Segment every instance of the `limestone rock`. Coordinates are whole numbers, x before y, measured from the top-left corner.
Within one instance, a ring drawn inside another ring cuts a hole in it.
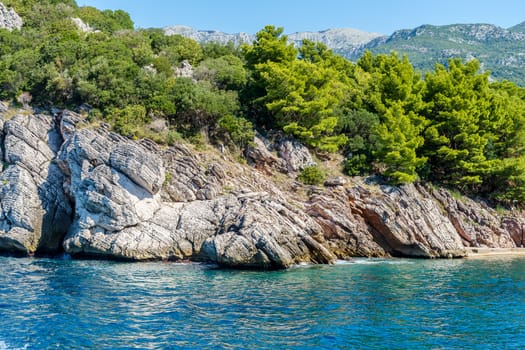
[[[289,138],[282,137],[277,139],[274,146],[279,156],[280,157],[285,160],[289,172],[296,172],[300,171],[309,166],[317,165],[313,159],[307,147],[303,145],[296,140]]]
[[[346,190],[341,188],[337,189],[324,191],[311,197],[306,207],[306,211],[322,228],[323,234],[331,252],[332,252],[340,259],[350,259],[357,256],[368,257],[382,257],[390,255],[383,245],[377,242],[377,238],[374,233],[355,209],[351,200],[348,195]]]
[[[221,193],[226,175],[224,170],[219,163],[212,163],[205,165],[201,163],[197,156],[192,153],[188,148],[182,145],[176,145],[171,147],[163,153],[162,157],[166,165],[166,173],[164,187],[162,194],[163,199],[167,201],[178,202],[187,202],[197,200],[213,199]]]
[[[7,112],[9,108],[8,104],[2,101],[0,101],[0,113],[5,113]]]
[[[295,263],[301,262],[330,263],[336,258],[320,243],[313,238],[318,233],[319,228],[312,220],[306,217],[296,218],[296,213],[277,202],[228,195],[211,200],[186,203],[163,204],[151,219],[142,221],[135,226],[129,226],[117,232],[79,228],[69,235],[63,243],[67,252],[80,255],[97,255],[128,259],[171,259],[176,260],[185,259],[211,261],[223,266],[242,268],[285,268]]]
[[[501,225],[502,229],[511,237],[514,242],[516,247],[525,247],[525,220],[521,217],[514,215],[511,216],[505,216],[502,218]]]
[[[44,115],[34,115],[26,116],[18,115],[5,123],[4,130],[4,165],[5,169],[0,175],[0,201],[1,205],[0,224],[0,250],[13,253],[26,255],[56,253],[60,248],[61,242],[71,223],[71,206],[62,187],[65,178],[55,162],[56,155],[62,139],[56,128],[52,118]]]
[[[180,64],[175,70],[175,76],[178,77],[188,78],[192,79],[194,74],[193,68],[191,64],[186,60],[183,60]]]
[[[11,8],[9,9],[0,2],[0,27],[11,31],[12,30],[16,29],[20,30],[23,24],[22,18]]]
[[[300,169],[312,160],[308,150],[294,140],[281,138],[276,142],[258,138],[253,148],[247,152],[256,170],[247,165],[230,162],[224,154],[198,153],[181,144],[162,149],[151,140],[133,141],[102,128],[81,128],[82,116],[69,111],[57,111],[54,117],[42,114],[16,116],[0,125],[0,141],[4,164],[0,177],[0,252],[23,255],[54,254],[62,248],[74,256],[102,257],[114,259],[146,260],[155,259],[205,261],[232,268],[280,269],[299,263],[332,263],[336,258],[347,259],[357,256],[461,257],[466,254],[465,247],[494,247],[511,248],[523,245],[525,221],[519,212],[497,212],[481,202],[453,196],[446,190],[420,184],[413,184],[397,187],[380,185],[354,178],[350,184],[345,177],[330,177],[324,187],[306,187],[282,175],[277,185],[268,174],[276,170]],[[272,153],[279,148],[282,159]]]
[[[203,251],[208,258],[222,266],[252,268],[285,268],[295,263],[303,262],[316,263],[332,263],[336,258],[322,243],[321,228],[308,216],[280,202],[274,201],[269,198],[264,199],[256,197],[238,197],[241,206],[228,216],[234,219],[221,233],[209,238],[204,242]]]
[[[449,192],[443,189],[437,189],[432,192],[435,197],[443,207],[446,212],[448,217],[461,237],[465,246],[473,247],[508,248],[516,247],[516,243],[502,225],[501,220],[495,211],[481,205],[466,197],[458,199],[454,198]]]
[[[264,139],[260,136],[256,136],[254,139],[253,145],[248,146],[245,152],[245,156],[250,164],[257,169],[265,172],[270,173],[272,169],[276,170],[283,173],[287,172],[287,164],[285,160],[281,158],[279,158],[270,151]]]
[[[331,187],[344,186],[348,181],[348,180],[341,176],[336,176],[338,177],[331,177],[326,180],[324,184],[324,186]]]
[[[75,17],[76,18],[71,18],[72,22],[76,25],[79,30],[85,33],[90,33],[94,32],[93,28],[88,24],[84,22],[81,18]]]
[[[95,130],[83,129],[75,132],[73,136],[63,144],[59,157],[59,164],[69,179],[66,184],[68,188],[68,193],[75,205],[75,218],[74,229],[70,231],[70,235],[75,235],[79,232],[88,231],[92,233],[103,232],[113,233],[123,230],[128,227],[138,225],[143,221],[151,219],[160,206],[160,197],[158,193],[164,179],[164,170],[160,156],[138,144],[102,129]]]
[[[326,240],[329,242],[331,249],[338,257],[346,259],[353,256],[401,256],[435,258],[440,257],[460,257],[466,254],[460,237],[437,201],[422,186],[412,185],[397,187],[370,185],[359,183],[352,187],[328,189],[324,192],[313,196],[308,204],[307,211],[323,228]]]
[[[60,124],[59,122],[60,132],[63,140],[68,140],[72,137],[76,130],[76,125],[82,121],[82,117],[79,115],[71,111],[66,110],[60,113]]]
[[[378,237],[377,242],[384,246],[385,250],[393,255],[421,257],[459,257],[465,255],[465,250],[459,235],[439,205],[422,186],[411,184],[398,187],[380,186],[381,191],[373,192],[368,190],[364,187],[358,187],[348,193],[357,211]]]
[[[139,145],[132,143],[120,143],[114,146],[110,154],[110,163],[112,168],[126,175],[137,184],[152,194],[158,193],[165,179],[165,171],[160,158],[156,157]]]

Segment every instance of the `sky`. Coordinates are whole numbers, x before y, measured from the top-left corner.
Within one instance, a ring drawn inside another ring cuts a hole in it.
[[[519,0],[346,0],[146,0],[77,0],[78,6],[93,6],[100,9],[122,9],[129,13],[137,28],[163,27],[173,25],[185,25],[204,30],[217,30],[229,33],[245,32],[254,34],[268,24],[284,28],[285,34],[300,31],[317,31],[333,28],[351,28],[384,34],[392,34],[395,30],[415,28],[423,24],[437,25],[463,23],[488,23],[507,28],[525,21],[525,0]]]

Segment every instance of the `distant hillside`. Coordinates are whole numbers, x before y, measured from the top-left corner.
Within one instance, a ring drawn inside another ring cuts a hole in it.
[[[319,32],[299,32],[288,35],[290,40],[298,44],[304,39],[323,42],[335,52],[354,61],[358,60],[366,49],[376,53],[389,53],[393,51],[403,54],[407,54],[411,62],[418,70],[425,71],[433,69],[436,62],[446,64],[450,57],[460,57],[467,61],[476,57],[481,63],[482,69],[491,71],[491,78],[498,80],[506,79],[525,86],[525,22],[507,29],[489,24],[458,24],[439,26],[423,25],[414,29],[399,30],[388,36],[382,36],[376,33],[369,33],[354,29],[331,29]],[[231,41],[237,44],[244,42],[250,43],[254,39],[254,35],[245,33],[229,34],[217,31],[205,31],[183,26],[165,27],[165,33],[169,35],[178,34],[188,37],[200,42],[206,42],[215,41],[223,43]]]
[[[371,33],[349,28],[342,28],[340,29],[330,29],[318,32],[298,32],[287,35],[290,41],[299,44],[305,39],[322,42],[335,51],[347,55],[353,54],[357,50],[370,41],[381,36],[381,34],[375,33]],[[219,31],[203,30],[199,30],[186,26],[172,26],[164,28],[164,32],[168,35],[173,35],[177,34],[197,41],[202,43],[213,42],[217,42],[225,44],[232,41],[234,44],[251,43],[255,38],[255,34],[240,33],[230,34]]]
[[[459,24],[440,26],[424,25],[411,30],[398,30],[388,37],[380,37],[371,41],[357,50],[339,53],[352,60],[357,60],[366,49],[376,53],[387,53],[395,51],[401,54],[407,54],[414,67],[423,71],[433,69],[436,62],[445,64],[452,57],[460,57],[466,60],[476,58],[482,63],[482,69],[491,71],[491,77],[498,80],[507,79],[513,81],[521,85],[525,85],[525,22],[511,28],[507,29],[488,24]]]
[[[525,33],[525,21],[517,25],[510,28],[508,29],[511,31],[516,32],[520,32]]]

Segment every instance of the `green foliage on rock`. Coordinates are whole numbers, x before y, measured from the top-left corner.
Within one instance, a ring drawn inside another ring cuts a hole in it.
[[[240,117],[236,117],[232,115],[226,115],[217,120],[217,135],[228,143],[238,147],[242,149],[243,148],[249,145],[253,142],[255,136],[255,132],[253,128],[253,124],[249,121],[244,118]]]
[[[376,174],[394,184],[424,180],[498,201],[523,203],[525,199],[525,89],[507,81],[492,83],[477,61],[455,58],[436,65],[422,78],[406,56],[365,52],[355,64],[335,54],[324,45],[305,40],[300,48],[290,44],[281,27],[267,26],[258,33],[254,42],[237,47],[231,43],[225,45],[214,43],[202,45],[178,35],[166,36],[161,29],[134,29],[129,15],[122,11],[101,11],[92,7],[78,7],[74,1],[5,0],[4,4],[14,7],[24,19],[23,29],[11,31],[0,29],[0,99],[46,107],[75,108],[83,104],[91,105],[90,119],[110,122],[114,130],[126,136],[135,138],[147,136],[171,144],[185,136],[202,146],[207,140],[242,149],[253,140],[255,128],[264,132],[274,128],[294,136],[320,155],[329,152],[340,152],[345,156],[344,171],[350,175]],[[305,168],[299,178],[306,183],[321,183],[324,179],[320,167]],[[147,123],[160,120],[166,125],[158,135],[152,135]],[[96,31],[83,32],[72,19],[79,18]],[[178,67],[193,65],[183,77]]]
[[[313,166],[308,166],[303,169],[297,177],[297,179],[305,184],[312,185],[319,185],[323,183],[326,179],[326,175],[320,166],[316,165],[311,165]]]

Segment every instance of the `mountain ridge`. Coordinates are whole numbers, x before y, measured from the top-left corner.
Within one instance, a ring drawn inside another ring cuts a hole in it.
[[[299,46],[303,39],[323,42],[330,48],[336,51],[353,52],[363,45],[374,39],[382,36],[382,34],[363,31],[351,28],[333,28],[320,31],[304,31],[287,34],[290,41]],[[200,30],[189,26],[181,25],[163,27],[165,35],[181,35],[201,43],[218,42],[222,44],[226,44],[232,41],[236,46],[245,43],[251,43],[255,38],[255,34],[250,34],[245,32],[231,33],[227,33],[216,30]]]
[[[504,28],[490,23],[477,23],[437,25],[424,24],[415,28],[398,30],[389,35],[367,32],[351,28],[342,28],[328,29],[316,32],[299,32],[288,34],[289,40],[297,45],[304,39],[322,42],[336,53],[353,61],[357,61],[366,50],[370,50],[375,54],[388,54],[393,51],[402,54],[406,54],[415,68],[423,72],[432,70],[437,63],[446,65],[450,58],[459,57],[466,61],[473,59],[480,60],[482,70],[490,70],[492,80],[509,80],[521,85],[525,85],[525,21],[508,28]],[[249,43],[255,39],[255,35],[247,33],[230,34],[218,31],[204,31],[185,26],[164,27],[164,32],[168,35],[179,34],[193,39],[201,43],[215,41],[225,44],[231,40],[234,44]]]

